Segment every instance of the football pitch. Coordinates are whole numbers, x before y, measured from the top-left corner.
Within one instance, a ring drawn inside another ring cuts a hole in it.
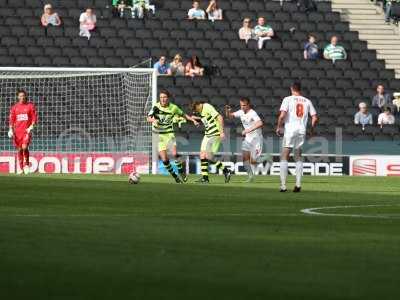
[[[304,177],[303,193],[279,193],[279,177],[258,177],[254,184],[243,184],[245,177],[233,177],[231,184],[223,184],[223,178],[213,176],[210,185],[174,184],[170,177],[144,176],[139,185],[128,185],[126,176],[31,175],[27,176],[0,176],[0,299],[255,299],[364,299],[397,299],[400,292],[400,178],[314,177]]]

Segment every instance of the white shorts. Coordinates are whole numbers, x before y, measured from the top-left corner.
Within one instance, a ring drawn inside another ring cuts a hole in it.
[[[242,151],[250,152],[251,159],[255,160],[260,157],[261,153],[262,155],[263,143],[263,139],[261,138],[254,138],[250,141],[246,139],[245,139],[242,144]]]
[[[289,148],[298,149],[302,147],[305,141],[305,135],[303,134],[293,134],[291,135],[285,135],[284,134],[282,147],[285,148]]]

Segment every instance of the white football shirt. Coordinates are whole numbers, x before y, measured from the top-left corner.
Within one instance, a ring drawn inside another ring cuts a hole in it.
[[[285,130],[284,134],[287,135],[302,134],[302,135],[306,134],[306,129],[309,115],[312,116],[317,114],[317,113],[311,101],[303,96],[290,96],[283,99],[280,111],[286,111],[285,126]]]
[[[256,122],[260,121],[261,119],[257,113],[252,109],[251,109],[246,113],[242,110],[237,111],[233,113],[234,117],[239,118],[240,118],[244,128],[245,130],[254,126]],[[247,140],[251,140],[255,138],[262,138],[262,130],[263,129],[259,128],[245,135]]]

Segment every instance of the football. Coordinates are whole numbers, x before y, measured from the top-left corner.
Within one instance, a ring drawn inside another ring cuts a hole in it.
[[[129,182],[131,184],[138,184],[140,180],[140,176],[139,173],[133,172],[132,171],[129,175],[128,183]]]

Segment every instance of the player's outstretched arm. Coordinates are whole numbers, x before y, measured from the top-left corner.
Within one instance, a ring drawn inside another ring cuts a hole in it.
[[[232,113],[232,109],[230,105],[226,105],[225,108],[225,114],[226,118],[231,119],[235,118],[234,113]]]
[[[184,116],[186,120],[191,121],[196,127],[200,125],[199,122],[198,118],[197,118],[194,116],[190,116],[186,114]]]

